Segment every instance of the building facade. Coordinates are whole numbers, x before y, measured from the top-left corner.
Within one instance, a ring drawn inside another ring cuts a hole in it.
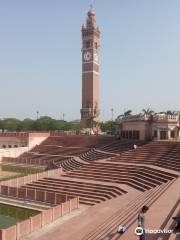
[[[81,120],[85,127],[91,127],[93,122],[99,122],[99,58],[100,36],[100,31],[96,24],[95,16],[95,12],[93,11],[92,6],[88,12],[86,24],[82,26],[82,103],[81,116]]]
[[[134,115],[122,118],[117,120],[116,129],[116,133],[119,137],[127,139],[144,140],[180,140],[180,123],[179,114],[178,114],[157,113],[153,115],[148,115],[144,114]]]

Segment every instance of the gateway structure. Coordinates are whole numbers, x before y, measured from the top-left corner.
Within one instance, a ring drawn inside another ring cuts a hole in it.
[[[116,130],[116,134],[122,138],[128,139],[145,140],[175,140],[179,139],[180,141],[180,121],[179,114],[177,114],[157,113],[153,115],[143,114],[134,115],[122,118],[117,120]]]

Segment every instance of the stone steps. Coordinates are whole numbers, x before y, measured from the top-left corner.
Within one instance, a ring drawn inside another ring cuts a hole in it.
[[[155,201],[167,190],[172,183],[173,182],[168,182],[146,192],[135,199],[130,203],[126,206],[125,206],[123,210],[121,209],[114,215],[109,219],[106,220],[103,225],[100,225],[95,231],[90,233],[85,237],[83,237],[83,240],[115,240],[120,238],[120,234],[118,233],[117,232],[117,226],[120,224],[128,228],[131,226],[131,225],[137,218],[138,213],[143,205],[146,205],[151,206],[153,203]]]

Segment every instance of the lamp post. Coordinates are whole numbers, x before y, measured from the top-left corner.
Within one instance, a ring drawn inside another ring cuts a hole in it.
[[[115,109],[111,108],[111,115],[112,113],[111,118],[111,135],[113,135],[113,124],[114,114],[114,110]]]
[[[114,118],[114,110],[115,109],[111,108],[111,118],[112,122]]]
[[[39,118],[39,111],[36,112],[37,116],[37,121]]]

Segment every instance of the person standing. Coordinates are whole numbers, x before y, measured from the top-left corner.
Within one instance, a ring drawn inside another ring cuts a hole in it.
[[[146,240],[145,225],[145,213],[148,211],[149,207],[145,205],[144,205],[141,210],[139,214],[138,215],[138,227],[141,227],[143,229],[143,233],[144,234],[140,235],[139,240]]]

